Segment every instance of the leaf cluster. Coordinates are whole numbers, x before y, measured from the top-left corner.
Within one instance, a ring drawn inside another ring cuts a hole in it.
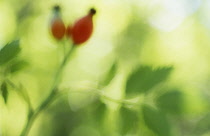
[[[7,80],[9,77],[14,75],[26,67],[29,64],[23,59],[21,59],[19,53],[20,55],[21,49],[19,40],[15,40],[17,41],[13,41],[3,46],[0,50],[0,69],[1,73],[0,73],[2,78],[2,82],[0,82],[1,89],[0,91],[5,102],[6,103],[7,103],[8,97],[8,85]]]

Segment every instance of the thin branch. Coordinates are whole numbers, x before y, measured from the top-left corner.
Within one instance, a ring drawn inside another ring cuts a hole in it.
[[[28,115],[28,119],[26,124],[23,130],[22,131],[21,136],[27,136],[35,120],[41,112],[45,109],[51,104],[58,93],[57,92],[57,88],[60,82],[63,70],[70,56],[74,50],[75,46],[73,45],[72,47],[65,56],[55,75],[54,80],[54,81],[50,90],[51,90],[50,94],[49,95],[41,104],[33,113],[29,113]]]
[[[56,96],[59,97],[63,95],[63,94],[70,93],[93,93],[99,95],[100,97],[113,102],[124,105],[130,105],[137,106],[141,105],[139,103],[131,102],[125,99],[115,99],[104,94],[104,91],[98,90],[99,89],[89,88],[89,91],[69,91],[69,89],[65,89],[65,91],[58,91],[60,92],[59,95]]]

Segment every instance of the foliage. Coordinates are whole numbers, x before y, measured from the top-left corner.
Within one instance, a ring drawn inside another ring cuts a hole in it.
[[[8,90],[6,82],[3,82],[1,85],[1,90],[2,96],[4,99],[5,103],[7,103],[8,95]]]
[[[183,99],[184,101],[183,94],[182,95],[181,91],[175,90],[169,90],[169,91],[165,93],[159,97],[157,98],[156,102],[158,107],[164,111],[170,113],[174,114],[178,114],[182,112],[183,111],[183,107],[182,107],[184,102]]]
[[[170,125],[164,113],[158,110],[156,110],[148,106],[144,105],[143,108],[143,113],[145,122],[148,127],[155,132],[160,136],[167,136],[165,135],[170,136],[171,134]]]
[[[139,68],[134,72],[131,75],[128,79],[126,86],[126,90],[127,94],[138,93],[146,93],[151,89],[163,81],[166,80],[170,73],[170,71],[173,69],[170,67],[166,67],[154,69],[152,69],[152,67],[147,66],[143,66]]]
[[[20,53],[19,41],[13,41],[13,42],[6,44],[0,51],[0,65],[4,64],[8,62],[18,55],[19,51]]]

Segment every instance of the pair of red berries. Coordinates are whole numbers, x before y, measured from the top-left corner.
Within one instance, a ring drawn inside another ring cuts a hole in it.
[[[93,16],[96,12],[96,10],[92,8],[87,15],[76,21],[74,25],[73,26],[69,25],[68,24],[67,28],[66,28],[60,16],[60,8],[59,6],[55,6],[54,8],[55,14],[54,18],[52,19],[51,26],[51,30],[53,37],[57,39],[57,40],[61,40],[65,35],[70,38],[71,37],[75,45],[78,45],[83,43],[89,39],[93,31],[93,23],[92,18]]]

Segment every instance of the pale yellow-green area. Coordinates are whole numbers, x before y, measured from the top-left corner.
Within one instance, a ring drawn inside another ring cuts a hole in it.
[[[14,34],[16,28],[15,15],[14,11],[10,9],[13,8],[5,1],[0,1],[0,10],[1,8],[0,17],[0,31],[1,29],[0,38],[0,45],[1,47],[3,43],[4,44],[8,41],[12,39],[12,37]]]

